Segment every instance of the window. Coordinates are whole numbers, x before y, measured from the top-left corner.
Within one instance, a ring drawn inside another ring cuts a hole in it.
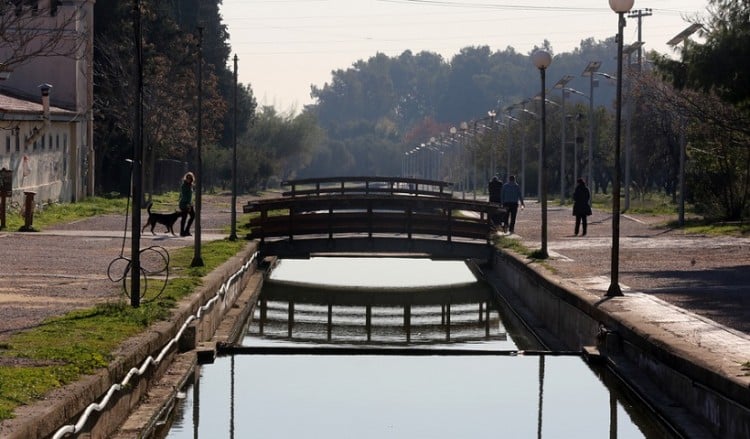
[[[10,135],[6,135],[6,153],[9,154],[10,154],[11,150],[11,137]]]

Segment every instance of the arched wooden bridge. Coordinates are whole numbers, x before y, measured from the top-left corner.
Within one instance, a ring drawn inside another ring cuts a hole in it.
[[[245,213],[260,213],[257,217],[251,219],[248,239],[260,239],[260,256],[277,256],[283,258],[307,258],[313,255],[370,255],[423,257],[460,260],[470,259],[489,260],[492,254],[492,241],[493,227],[489,219],[491,214],[502,209],[497,203],[456,199],[450,191],[451,184],[446,182],[411,178],[385,177],[333,177],[286,181],[282,185],[291,188],[278,198],[253,201],[243,207]]]

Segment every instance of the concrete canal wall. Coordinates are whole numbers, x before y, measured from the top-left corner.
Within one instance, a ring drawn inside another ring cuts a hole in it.
[[[663,417],[684,427],[677,433],[687,437],[750,437],[749,389],[731,377],[720,373],[654,334],[630,313],[623,312],[623,302],[608,300],[550,275],[547,269],[518,255],[497,251],[490,267],[480,272],[498,293],[551,350],[581,350],[588,347],[600,349],[607,364],[627,382]],[[80,437],[116,439],[138,437],[153,431],[158,420],[165,414],[183,384],[195,373],[199,355],[209,357],[215,354],[216,345],[237,339],[263,283],[263,273],[252,260],[258,245],[251,241],[242,252],[206,277],[201,287],[188,299],[182,301],[172,320],[159,323],[141,336],[126,343],[109,368],[53,395],[43,404],[28,407],[34,411],[23,415],[7,437],[11,439],[51,437],[62,426],[76,423],[93,402],[97,402],[132,369],[141,367],[146,358],[155,356],[178,335],[182,324],[197,313],[202,317],[194,320],[183,333],[178,344],[156,365],[116,394],[101,413],[95,411],[80,431]],[[226,281],[240,271],[237,281],[217,296]]]
[[[85,377],[78,382],[52,393],[44,402],[20,408],[15,419],[11,420],[4,432],[4,439],[50,438],[55,436],[62,437],[113,438],[115,432],[134,410],[141,406],[145,395],[152,392],[157,382],[177,364],[181,364],[189,370],[195,363],[196,351],[211,340],[218,331],[237,331],[239,328],[222,328],[221,324],[226,315],[242,311],[235,306],[239,297],[250,287],[258,290],[256,264],[253,260],[257,250],[257,243],[250,241],[241,252],[203,278],[203,284],[187,299],[180,302],[171,319],[154,325],[142,334],[124,343],[108,368],[94,375]],[[73,428],[88,411],[87,421],[75,430],[73,435],[61,434],[61,427]],[[157,364],[153,360],[146,366],[147,358],[158,359],[165,347],[171,344]],[[122,380],[130,373],[131,377],[127,385],[121,385]],[[169,385],[168,392],[177,393],[179,387]],[[102,403],[107,392],[111,393],[106,405]],[[133,373],[135,368],[143,370],[142,374]],[[132,433],[122,437],[141,437]],[[104,405],[101,409],[92,407],[97,404]],[[192,321],[178,334],[188,320]]]
[[[602,359],[657,411],[658,415],[680,426],[676,433],[688,437],[750,438],[750,391],[742,380],[718,370],[710,360],[700,356],[679,340],[654,331],[657,326],[638,314],[638,298],[634,296],[610,300],[550,275],[546,268],[519,255],[498,251],[485,277],[495,289],[500,299],[506,301],[551,349],[586,350],[603,354]]]

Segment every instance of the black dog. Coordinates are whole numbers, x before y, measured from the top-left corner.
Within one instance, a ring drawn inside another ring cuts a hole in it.
[[[167,232],[171,233],[174,237],[176,235],[173,229],[173,226],[177,220],[181,217],[182,213],[180,211],[176,211],[172,213],[167,214],[159,213],[152,213],[151,210],[152,203],[149,203],[147,207],[147,211],[149,215],[146,223],[143,227],[141,233],[149,226],[150,226],[151,233],[155,235],[154,231],[154,227],[158,224],[164,224],[167,228]]]

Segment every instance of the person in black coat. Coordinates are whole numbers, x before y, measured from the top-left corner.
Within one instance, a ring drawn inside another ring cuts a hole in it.
[[[573,196],[574,205],[573,206],[573,214],[575,217],[575,224],[574,235],[577,236],[582,225],[582,231],[581,236],[585,236],[587,233],[587,216],[592,215],[591,203],[591,197],[590,192],[585,182],[582,178],[578,178],[575,190]]]
[[[495,203],[502,204],[502,195],[503,181],[496,176],[494,176],[488,185],[489,201]],[[505,229],[505,217],[498,212],[498,213],[493,214],[491,218],[494,225]]]
[[[494,176],[488,185],[489,199],[490,202],[498,203],[502,203],[502,192],[503,182],[496,176]]]

